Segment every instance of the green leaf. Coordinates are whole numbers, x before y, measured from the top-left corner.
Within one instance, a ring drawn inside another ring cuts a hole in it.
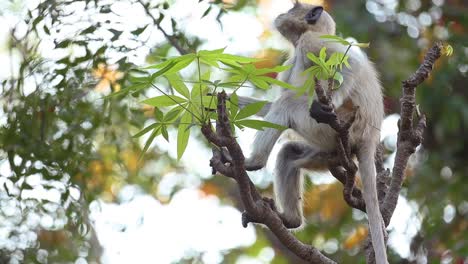
[[[139,35],[147,28],[147,24],[146,26],[139,28],[135,29],[137,30],[131,31],[131,34],[135,35]]]
[[[322,62],[325,62],[327,54],[326,53],[326,49],[327,49],[326,47],[322,47],[320,51],[319,57]]]
[[[182,61],[192,60],[192,61],[196,58],[196,54],[191,53],[187,54],[180,56],[169,58],[165,61],[159,64],[147,66],[142,69],[159,69],[163,68],[172,63],[174,63],[176,64]]]
[[[258,78],[267,82],[271,84],[277,85],[284,88],[292,90],[296,90],[298,88],[290,84],[277,79],[266,76],[259,76]]]
[[[272,68],[265,68],[257,69],[254,71],[255,75],[261,75],[269,73],[277,73],[285,71],[291,68],[293,66],[291,65],[279,65],[281,66],[276,66]]]
[[[167,126],[163,125],[161,127],[161,133],[166,140],[168,143],[169,141],[169,137],[167,129]]]
[[[337,42],[342,44],[343,45],[347,46],[351,45],[351,43],[344,39],[335,35],[323,35],[319,37],[322,39],[326,39],[331,41],[332,42]]]
[[[206,9],[201,18],[203,18],[207,15],[208,15],[211,10],[211,4],[207,9],[207,11]]]
[[[370,45],[369,41],[368,43],[352,43],[352,46],[356,46],[362,48],[368,48]]]
[[[208,58],[200,58],[200,62],[204,64],[206,64],[214,67],[219,68],[219,64],[218,64],[216,59]]]
[[[190,91],[182,80],[179,74],[169,74],[165,76],[169,82],[172,87],[180,94],[186,98],[190,98]]]
[[[345,56],[344,60],[343,61],[343,62],[348,69],[351,69],[351,65],[350,65],[348,60],[349,56]]]
[[[207,96],[203,96],[202,98],[203,102],[203,106],[206,108],[211,109],[216,109],[217,107],[217,96],[215,95],[209,95]],[[200,98],[198,98],[197,102],[199,102]],[[229,106],[226,106],[226,108],[229,108]]]
[[[266,101],[259,101],[261,102],[257,102],[249,104],[239,111],[239,112],[236,117],[237,120],[246,118],[247,117],[254,115],[260,111],[265,105],[268,102]]]
[[[318,66],[320,66],[322,63],[319,58],[315,56],[315,54],[309,52],[309,53],[306,54],[307,57]]]
[[[454,52],[453,47],[449,44],[445,44],[444,46],[443,44],[442,50],[442,54],[448,57],[452,56],[453,54],[453,50]]]
[[[173,95],[161,95],[163,96],[158,96],[144,100],[142,103],[157,107],[162,107],[175,105],[179,105],[187,101],[186,99]]]
[[[192,116],[189,112],[185,112],[182,116],[180,121],[181,123],[178,128],[177,143],[177,159],[180,160],[184,153],[188,144],[188,142],[190,134],[190,125],[186,124],[192,122]]]
[[[307,79],[302,87],[301,86],[300,93],[298,91],[297,97],[299,97],[306,93],[307,92],[309,92],[308,97],[312,98],[315,92],[315,81],[313,77],[309,77],[311,78],[307,78]]]
[[[230,107],[229,108],[231,115],[230,115],[232,118],[236,116],[239,110],[238,103],[239,105],[238,98],[238,97],[236,93],[234,93],[230,95],[229,100],[228,102]]]
[[[213,56],[215,56],[223,53],[225,49],[226,48],[219,48],[221,49],[209,50],[201,50],[197,53],[200,58],[208,57]]]
[[[186,104],[184,104],[184,107],[182,106],[178,106],[171,109],[164,117],[164,122],[168,123],[173,122],[185,109],[183,108],[186,107]]]
[[[252,76],[248,79],[248,80],[257,87],[265,90],[270,88],[269,84],[265,81],[260,78]]]
[[[337,88],[342,85],[343,81],[343,76],[340,72],[336,72],[334,76],[334,79],[339,82],[337,83],[339,84],[338,87],[335,88]]]
[[[172,62],[170,63],[160,70],[152,74],[151,73],[150,82],[152,82],[157,78],[162,75],[166,73],[175,66],[176,63],[174,62]]]
[[[161,126],[159,126],[155,128],[150,136],[146,142],[144,147],[139,157],[139,160],[141,160],[141,159],[148,149],[156,136],[158,136],[161,132]]]
[[[154,116],[155,114],[156,120],[157,120],[162,122],[164,119],[164,114],[159,108],[155,107],[154,112]]]
[[[287,127],[280,125],[276,124],[261,120],[245,119],[235,122],[240,125],[258,130],[262,130],[265,128],[272,128],[280,130],[284,130],[288,128]]]
[[[165,73],[166,74],[174,73],[178,72],[183,69],[185,68],[193,62],[196,57],[193,53],[192,56],[189,57],[184,59],[177,62],[176,63],[172,68]],[[188,55],[190,55],[189,53]]]
[[[222,53],[224,54],[220,54],[217,56],[218,60],[222,62],[223,63],[236,63],[234,62],[241,63],[250,63],[259,61],[259,59],[241,56],[229,54],[226,54]]]
[[[69,46],[72,42],[70,39],[66,39],[62,41],[57,44],[56,43],[56,48],[65,48]]]
[[[137,92],[144,89],[148,88],[151,84],[149,83],[139,83],[135,84],[128,86],[125,88],[117,92],[113,93],[110,94],[102,98],[106,99],[124,94],[128,93],[129,92]]]
[[[132,136],[132,138],[136,138],[140,137],[145,134],[152,130],[153,129],[158,128],[156,127],[160,126],[160,123],[156,122],[157,123],[154,123],[146,127],[140,131],[136,134]]]
[[[200,94],[205,95],[207,92],[208,88],[206,84],[206,83],[202,82],[205,80],[209,80],[210,79],[211,71],[208,71],[201,75],[201,83],[196,83],[193,87],[191,93],[191,99],[194,100],[199,99],[200,95]]]

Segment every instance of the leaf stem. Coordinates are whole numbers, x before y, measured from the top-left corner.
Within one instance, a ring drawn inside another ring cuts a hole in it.
[[[188,112],[200,122],[202,122],[202,120],[196,115],[186,107],[182,104],[173,99],[173,98],[161,89],[152,83],[151,84],[151,85],[164,95],[166,96],[174,102],[179,106],[183,108]]]
[[[200,84],[199,85],[200,95],[201,109],[201,113],[202,121],[206,120],[205,119],[204,109],[203,104],[202,84],[201,73],[200,58],[198,54],[197,55],[197,60],[198,72],[198,76]]]

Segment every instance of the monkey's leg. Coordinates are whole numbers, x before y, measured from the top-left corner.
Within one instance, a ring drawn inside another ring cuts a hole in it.
[[[261,130],[257,131],[253,144],[253,148],[252,153],[249,158],[245,162],[245,168],[250,171],[254,170],[258,170],[264,167],[273,148],[276,142],[282,133],[279,129],[267,128],[262,131]],[[275,103],[264,119],[266,121],[284,126],[288,126],[289,122],[291,118],[289,112],[279,108]]]
[[[300,168],[309,168],[314,167],[314,163],[319,163],[324,162],[324,158],[315,160],[319,151],[310,145],[302,142],[289,142],[282,147],[277,157],[274,180],[274,189],[277,203],[278,203],[282,218],[285,226],[289,228],[299,228],[303,222],[302,207],[303,179],[300,173]]]

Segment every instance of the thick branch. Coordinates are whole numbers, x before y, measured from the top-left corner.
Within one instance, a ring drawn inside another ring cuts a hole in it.
[[[416,107],[415,102],[416,87],[424,81],[429,76],[435,62],[441,55],[442,44],[436,43],[426,54],[423,62],[416,72],[403,82],[403,94],[400,100],[401,104],[401,117],[399,123],[399,127],[396,156],[392,174],[392,177],[389,189],[384,201],[381,211],[386,225],[388,225],[395,209],[404,178],[407,164],[409,157],[414,153],[416,148],[422,142],[422,135],[426,125],[426,120],[424,115],[420,116],[416,125],[414,125],[413,116]]]
[[[442,44],[436,43],[426,54],[423,62],[415,73],[403,82],[403,94],[400,100],[401,104],[401,116],[398,123],[399,129],[397,143],[397,150],[390,185],[385,195],[385,197],[380,209],[386,226],[390,223],[391,218],[396,207],[404,178],[407,164],[409,157],[415,152],[416,148],[422,141],[422,135],[426,126],[426,120],[424,115],[418,117],[417,123],[415,125],[413,118],[416,106],[415,101],[416,91],[416,87],[424,81],[429,75],[433,67],[435,62],[441,55]],[[367,263],[375,263],[375,258],[373,249],[370,245],[370,238],[366,247],[366,257]],[[381,179],[386,180],[382,176]]]
[[[227,176],[236,180],[239,188],[241,199],[245,207],[246,211],[243,215],[243,224],[245,225],[249,222],[263,223],[275,234],[279,241],[299,257],[309,263],[335,263],[334,261],[326,257],[317,249],[298,240],[284,225],[282,220],[271,199],[261,197],[253,184],[250,180],[245,169],[244,162],[245,158],[240,147],[232,135],[230,126],[225,107],[226,99],[226,94],[223,92],[218,94],[218,106],[217,111],[218,115],[218,119],[216,123],[216,134],[209,123],[202,126],[202,132],[209,141],[219,147],[226,147],[230,157],[229,166],[224,164],[220,149],[215,149],[210,164],[214,171],[222,172],[226,172]]]

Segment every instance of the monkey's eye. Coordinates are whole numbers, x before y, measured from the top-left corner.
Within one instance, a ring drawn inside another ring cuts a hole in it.
[[[317,6],[319,7],[315,7],[308,12],[305,17],[305,21],[306,20],[308,24],[314,24],[317,22],[321,15],[323,11],[323,7]]]

